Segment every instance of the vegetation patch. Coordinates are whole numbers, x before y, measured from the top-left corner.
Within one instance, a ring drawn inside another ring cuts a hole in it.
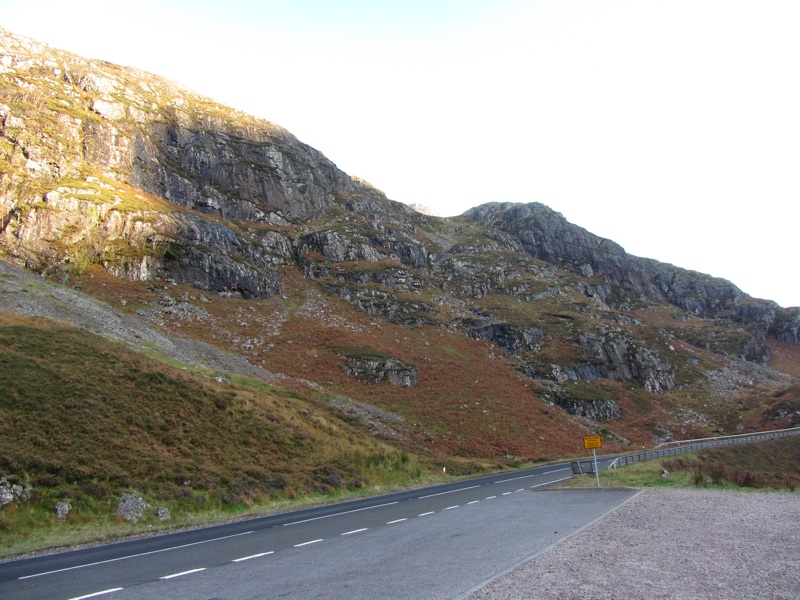
[[[664,468],[670,471],[679,471],[690,474],[695,485],[765,489],[787,489],[794,492],[800,484],[800,437],[794,436],[789,438],[757,443],[745,444],[705,450],[687,458],[678,458],[663,462]]]
[[[302,496],[339,494],[372,486],[408,483],[424,473],[415,457],[375,440],[365,425],[349,420],[326,402],[273,387],[224,383],[168,366],[86,332],[44,321],[3,314],[0,323],[0,473],[11,484],[32,489],[29,499],[7,504],[0,510],[1,554],[14,553],[35,529],[80,527],[89,522],[114,524],[117,499],[123,493],[135,493],[151,505],[167,507],[177,521],[196,512],[221,511],[234,512]],[[54,513],[57,502],[69,502],[71,510],[63,522]],[[154,510],[140,525],[158,524]]]

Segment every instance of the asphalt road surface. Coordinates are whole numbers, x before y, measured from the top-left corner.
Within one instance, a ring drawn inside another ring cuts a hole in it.
[[[459,598],[612,511],[638,492],[634,490],[542,490],[547,484],[572,476],[569,463],[497,475],[400,493],[173,534],[0,564],[0,597],[16,600],[98,598],[104,599],[196,599],[339,598],[356,599],[399,598]]]

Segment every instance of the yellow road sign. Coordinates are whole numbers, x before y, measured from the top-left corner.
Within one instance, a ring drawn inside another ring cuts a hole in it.
[[[602,441],[600,436],[587,436],[583,438],[584,440],[584,448],[589,449],[602,448]]]

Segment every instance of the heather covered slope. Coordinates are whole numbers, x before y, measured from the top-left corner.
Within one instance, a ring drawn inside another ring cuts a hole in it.
[[[757,414],[765,390],[779,391],[791,381],[765,368],[771,361],[769,338],[783,344],[797,344],[800,311],[752,298],[727,281],[630,255],[612,241],[598,238],[542,204],[489,203],[450,220],[427,216],[386,198],[379,190],[338,170],[330,161],[277,126],[226,107],[145,72],[81,58],[2,31],[0,194],[4,213],[0,247],[8,259],[46,277],[106,298],[94,280],[121,290],[112,300],[169,331],[180,331],[251,359],[259,369],[280,370],[368,399],[393,380],[391,396],[426,397],[417,410],[442,413],[437,427],[447,431],[462,420],[446,407],[457,402],[430,387],[467,368],[430,354],[440,336],[474,350],[482,341],[503,367],[489,370],[474,357],[467,361],[479,373],[511,374],[539,405],[554,406],[561,420],[604,424],[621,439],[634,440],[684,435],[694,429],[728,432],[730,427],[767,425]],[[473,453],[452,439],[480,438],[489,455],[540,455],[533,435],[515,435],[516,450],[493,440],[492,428],[474,434],[438,435],[454,453]],[[478,378],[445,384],[450,394],[473,395]],[[297,308],[315,302],[326,308],[326,317],[314,320]],[[226,317],[252,310],[259,318],[232,328]],[[489,391],[517,386],[487,382]],[[351,329],[335,324],[360,322]]]
[[[85,331],[41,319],[29,319],[2,312],[0,335],[3,348],[0,373],[2,388],[2,472],[24,474],[40,493],[47,488],[68,495],[75,507],[107,499],[125,489],[134,489],[164,500],[190,499],[199,503],[244,503],[286,495],[333,491],[333,487],[354,488],[385,480],[388,473],[397,467],[400,479],[414,476],[419,468],[410,464],[409,456],[374,439],[368,431],[311,391],[299,396],[290,389],[264,384],[220,382],[167,365]]]

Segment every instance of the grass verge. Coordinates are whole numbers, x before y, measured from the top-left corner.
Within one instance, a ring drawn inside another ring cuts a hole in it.
[[[791,438],[716,448],[668,459],[650,461],[600,472],[600,487],[629,487],[644,488],[667,487],[695,487],[719,489],[797,491],[800,486],[800,435]],[[575,477],[562,483],[560,487],[573,488],[595,487],[596,481],[594,474]]]

